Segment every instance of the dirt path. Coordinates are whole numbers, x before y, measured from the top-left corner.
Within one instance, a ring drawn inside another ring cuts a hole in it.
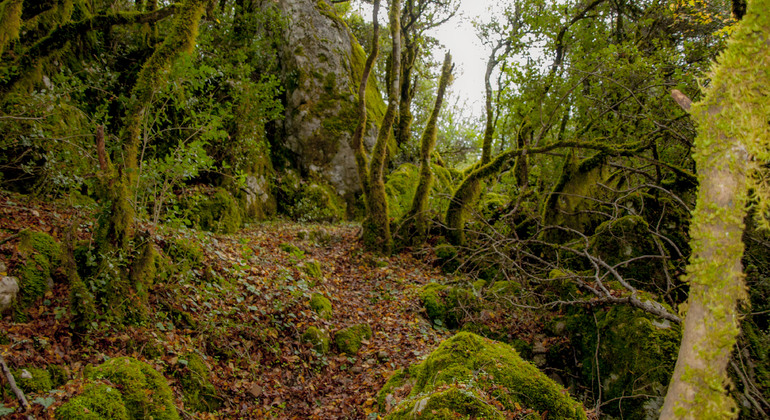
[[[184,418],[243,418],[352,419],[375,418],[373,397],[394,370],[408,366],[429,353],[447,334],[436,330],[421,316],[417,292],[419,285],[442,278],[438,270],[405,254],[387,258],[361,252],[356,226],[304,226],[286,223],[267,223],[230,236],[208,234],[187,230],[167,230],[154,236],[159,249],[168,252],[170,243],[196,244],[203,252],[203,260],[180,268],[152,286],[150,318],[141,325],[117,326],[102,322],[86,334],[72,331],[69,326],[68,286],[63,278],[55,278],[54,288],[30,310],[28,323],[14,323],[8,315],[0,321],[0,349],[9,363],[16,368],[63,366],[71,381],[56,392],[29,396],[45,398],[48,408],[35,404],[37,418],[53,418],[53,410],[82,387],[82,371],[87,364],[98,364],[109,358],[130,355],[154,365],[174,386],[180,412]],[[205,359],[222,404],[215,413],[194,413],[185,408],[175,373],[182,369],[185,355],[194,351]],[[370,324],[374,334],[354,357],[338,353],[333,344],[330,354],[320,355],[300,340],[302,333],[312,325],[333,334],[339,329],[361,323]],[[334,315],[326,321],[310,310],[309,301],[312,293],[321,293],[331,300]],[[0,256],[13,264],[18,262],[14,240],[0,246]],[[43,217],[39,218],[54,231],[64,231],[66,217]],[[316,280],[302,268],[315,261],[321,265],[323,276]],[[33,229],[42,225],[10,226],[0,225],[0,240],[22,227]],[[2,400],[6,407],[16,406],[12,395],[5,393]],[[299,248],[290,252],[287,243]],[[38,216],[44,210],[33,209]]]

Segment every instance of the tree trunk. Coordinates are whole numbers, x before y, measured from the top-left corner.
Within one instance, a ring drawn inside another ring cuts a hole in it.
[[[414,219],[415,234],[413,238],[413,243],[420,243],[424,241],[428,231],[427,207],[433,180],[430,162],[437,138],[437,130],[436,125],[443,102],[445,91],[450,81],[453,67],[451,55],[447,51],[444,61],[435,104],[421,139],[420,170],[420,178],[410,211],[407,215],[407,219]]]
[[[390,74],[391,78],[388,85],[389,103],[378,134],[377,140],[373,149],[368,174],[369,172],[370,191],[366,198],[368,214],[363,223],[363,233],[364,247],[369,250],[380,252],[388,254],[392,251],[392,241],[384,179],[385,160],[389,141],[392,136],[392,129],[399,101],[401,56],[400,19],[401,0],[392,0],[389,13],[392,42],[392,48]]]
[[[690,291],[680,352],[661,415],[661,419],[696,419],[737,417],[735,402],[726,394],[727,366],[739,330],[737,304],[746,297],[741,264],[744,247],[742,240],[743,222],[747,209],[750,169],[749,156],[767,160],[770,138],[767,123],[770,107],[767,91],[770,81],[770,0],[749,1],[748,14],[738,25],[727,48],[712,69],[711,82],[706,90],[703,101],[692,106],[692,114],[699,126],[695,152],[700,188],[691,226],[692,257],[686,273]],[[767,200],[768,189],[753,184],[760,202]]]

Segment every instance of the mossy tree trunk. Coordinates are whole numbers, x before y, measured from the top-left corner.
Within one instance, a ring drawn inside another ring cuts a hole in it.
[[[447,238],[452,245],[461,245],[465,243],[464,227],[468,209],[478,200],[481,190],[481,184],[482,180],[473,175],[476,171],[470,171],[453,195],[446,212]],[[506,40],[496,44],[489,57],[485,74],[485,109],[486,119],[481,159],[476,168],[488,165],[492,158],[492,147],[495,129],[495,115],[493,106],[491,78],[495,67],[501,62],[502,58],[498,54],[501,48],[507,53],[510,48],[510,43]]]
[[[0,5],[0,55],[2,55],[5,49],[5,47],[18,38],[22,21],[21,21],[23,0],[5,0]]]
[[[115,171],[109,166],[101,170],[106,171],[103,192],[107,213],[106,218],[97,236],[97,245],[102,256],[100,272],[112,273],[111,282],[100,291],[116,320],[122,321],[128,313],[143,314],[148,279],[136,277],[135,272],[140,271],[146,274],[154,262],[150,241],[135,238],[136,215],[132,203],[138,179],[139,154],[144,116],[151,104],[153,93],[161,87],[166,73],[176,58],[185,52],[192,52],[200,23],[207,0],[189,0],[180,7],[169,35],[150,57],[139,72],[136,83],[132,91],[132,101],[127,110],[123,144],[123,161],[119,170]],[[142,267],[132,266],[124,260],[134,252],[138,255],[137,262],[141,262]],[[130,249],[133,241],[143,248]],[[115,259],[124,261],[117,265]],[[116,266],[123,267],[116,270]]]
[[[770,112],[770,99],[767,95],[767,88],[770,84],[770,6],[770,0],[749,1],[747,14],[735,30],[726,50],[713,67],[711,79],[703,100],[692,107],[691,112],[699,126],[694,157],[697,165],[700,187],[691,225],[692,256],[687,270],[690,289],[679,356],[661,415],[662,419],[703,419],[736,417],[736,403],[726,394],[727,366],[739,329],[738,303],[746,297],[741,264],[744,247],[742,240],[743,220],[746,215],[751,167],[749,156],[766,162],[769,156],[770,134],[767,123]],[[768,200],[766,187],[755,186],[760,204]],[[689,101],[676,91],[674,97],[686,108]]]
[[[385,187],[384,173],[388,143],[391,137],[400,97],[401,37],[400,18],[401,0],[391,0],[389,15],[392,44],[392,53],[390,59],[390,76],[388,82],[388,90],[389,102],[370,158],[367,157],[362,140],[366,124],[364,95],[368,77],[378,51],[377,30],[374,34],[372,45],[373,49],[366,62],[359,92],[359,121],[351,143],[356,155],[358,170],[365,196],[367,215],[363,223],[363,241],[366,249],[387,254],[392,251],[392,240]],[[375,11],[379,6],[379,1],[375,1]]]
[[[443,103],[445,91],[451,80],[453,67],[451,55],[447,52],[444,59],[435,104],[421,139],[420,166],[420,178],[410,210],[406,218],[414,220],[415,233],[413,237],[413,243],[420,243],[424,241],[428,231],[428,220],[427,213],[428,201],[433,181],[433,176],[431,168],[431,157],[436,144],[437,136],[436,124]]]

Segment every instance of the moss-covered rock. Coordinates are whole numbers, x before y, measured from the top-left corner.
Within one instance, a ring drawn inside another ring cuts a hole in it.
[[[86,376],[92,380],[107,379],[119,388],[130,419],[141,419],[152,418],[156,420],[175,420],[179,419],[174,402],[173,394],[165,378],[149,365],[130,357],[121,357],[119,358],[111,359],[100,365],[87,371]]]
[[[475,390],[450,386],[446,389],[438,390],[417,398],[411,399],[400,405],[384,418],[391,420],[412,419],[449,420],[469,418],[474,419],[502,420],[505,418],[492,404],[487,402]]]
[[[42,393],[50,391],[53,387],[53,385],[50,374],[47,369],[37,368],[27,368],[18,370],[14,374],[20,388],[26,393]]]
[[[656,285],[661,290],[665,290],[667,279],[663,273],[663,268],[659,258],[650,258],[638,259],[627,263],[623,262],[647,255],[656,255],[660,252],[645,220],[639,216],[632,215],[605,222],[598,226],[589,243],[591,253],[601,258],[607,263],[612,266],[620,265],[617,270],[626,280],[636,287],[654,290]]]
[[[309,260],[304,262],[301,266],[302,271],[310,278],[315,281],[319,281],[323,280],[323,272],[321,268],[320,262],[316,260]]]
[[[681,327],[629,306],[617,305],[608,308],[592,310],[576,308],[574,313],[566,319],[566,330],[572,340],[572,348],[568,350],[561,360],[573,360],[576,355],[581,362],[583,383],[596,385],[597,369],[602,381],[602,396],[605,401],[617,399],[617,403],[607,405],[602,409],[606,414],[631,419],[657,418],[657,412],[662,404],[670,377],[676,362],[681,335]]]
[[[186,364],[183,369],[178,370],[176,375],[180,384],[186,409],[198,412],[209,412],[217,410],[221,404],[217,391],[209,379],[210,371],[204,360],[197,353],[189,353],[179,360],[185,360]]]
[[[76,397],[71,399],[55,410],[55,416],[56,420],[129,420],[136,417],[130,417],[127,409],[119,390],[113,386],[105,384],[91,384],[86,387],[82,394]]]
[[[444,326],[448,328],[457,328],[461,326],[466,313],[475,312],[478,308],[479,300],[472,290],[456,286],[451,287],[435,283],[430,283],[420,288],[419,297],[426,310],[427,317],[435,324],[439,326]]]
[[[494,407],[513,413],[518,412],[524,407],[543,413],[548,413],[549,418],[570,419],[587,419],[583,407],[568,396],[566,391],[529,363],[521,359],[515,349],[505,344],[486,339],[471,333],[462,332],[443,342],[423,363],[411,368],[408,374],[399,373],[401,383],[409,383],[412,387],[408,398],[400,402],[386,418],[501,418]]]
[[[334,339],[335,343],[340,351],[347,354],[352,355],[356,354],[359,350],[364,340],[369,340],[372,336],[372,332],[371,327],[367,324],[358,324],[340,330],[335,334]]]
[[[19,291],[14,306],[16,320],[25,320],[24,310],[29,307],[38,299],[44,296],[46,291],[53,285],[53,276],[54,272],[61,262],[61,249],[59,244],[49,235],[39,232],[25,231],[21,233],[18,248],[19,253],[25,259],[22,265],[17,269]]]
[[[419,297],[429,319],[434,323],[438,320],[443,325],[447,316],[447,308],[443,298],[442,293],[446,290],[447,286],[436,283],[430,283],[420,288]]]
[[[279,209],[293,219],[302,222],[334,222],[346,219],[346,203],[337,193],[333,187],[315,176],[303,181],[295,171],[288,170],[282,177],[279,186]]]
[[[309,304],[312,310],[322,318],[327,320],[331,319],[333,315],[332,306],[330,300],[321,294],[319,293],[314,293],[311,297]]]
[[[316,352],[323,355],[328,354],[330,347],[330,337],[327,331],[311,326],[304,332],[301,338],[303,342],[311,344]]]
[[[194,217],[198,225],[201,229],[213,232],[229,234],[237,232],[241,228],[242,220],[241,209],[237,202],[227,190],[217,188],[204,200],[199,203]]]
[[[447,243],[435,246],[434,251],[438,262],[444,272],[449,273],[455,272],[460,267],[459,253],[456,247]]]

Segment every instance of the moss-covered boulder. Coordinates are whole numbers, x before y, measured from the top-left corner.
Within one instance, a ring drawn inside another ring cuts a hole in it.
[[[38,299],[44,296],[46,291],[52,287],[54,273],[61,262],[61,246],[49,235],[41,232],[25,231],[21,233],[18,248],[19,254],[24,258],[24,262],[17,269],[19,292],[14,303],[16,320],[25,320],[24,310],[29,307]]]
[[[436,256],[437,262],[443,271],[447,273],[453,273],[459,268],[460,264],[459,253],[456,247],[450,244],[445,243],[436,246],[434,249]]]
[[[182,390],[183,398],[186,409],[198,412],[211,412],[216,410],[220,407],[221,402],[216,389],[210,381],[210,371],[204,360],[197,353],[190,353],[179,359],[183,368],[179,369],[176,374]]]
[[[275,4],[288,21],[278,50],[286,93],[281,146],[287,149],[294,165],[299,165],[305,173],[327,181],[338,195],[347,197],[351,203],[361,188],[354,151],[350,146],[350,140],[357,124],[357,110],[358,90],[366,58],[366,54],[345,23],[330,6],[330,2],[320,1],[291,1],[269,2]],[[377,125],[384,115],[385,107],[377,86],[373,73],[365,92],[369,127],[365,130],[364,142],[371,147],[377,137]]]
[[[279,210],[293,219],[302,222],[333,222],[344,220],[346,215],[346,203],[329,183],[317,177],[311,177],[307,179],[301,179],[295,171],[289,170],[281,177],[279,187]]]
[[[178,420],[179,416],[176,410],[172,391],[164,377],[149,365],[145,363],[130,357],[122,357],[111,359],[99,366],[89,369],[86,373],[86,377],[95,381],[102,379],[107,379],[119,389],[130,419],[141,419],[152,418],[156,420]]]
[[[503,418],[503,412],[512,414],[521,413],[524,408],[547,414],[549,418],[568,419],[586,419],[585,411],[581,405],[569,397],[566,391],[529,363],[521,359],[515,349],[505,344],[486,339],[471,333],[461,332],[441,344],[424,362],[396,375],[382,390],[390,390],[390,396],[380,393],[378,401],[391,400],[398,404],[384,418],[389,419]],[[393,396],[400,387],[412,387],[408,396],[400,402],[394,401]]]
[[[309,304],[312,310],[318,314],[320,318],[328,320],[332,318],[333,314],[332,307],[330,300],[321,294],[319,293],[314,293],[311,297]]]
[[[26,393],[42,393],[50,391],[53,387],[51,376],[47,369],[39,368],[27,368],[18,370],[14,374],[14,375],[20,388]]]
[[[343,353],[353,355],[357,353],[362,345],[364,340],[369,340],[372,336],[372,332],[371,327],[367,324],[358,324],[340,330],[335,334],[334,339],[338,349]]]
[[[131,420],[135,418],[130,416],[119,390],[115,387],[110,385],[97,383],[88,385],[80,395],[71,399],[55,410],[55,418],[58,420]]]
[[[300,267],[303,272],[311,279],[315,282],[323,281],[323,273],[320,262],[316,260],[308,260],[303,263]]]
[[[241,228],[242,222],[242,216],[240,206],[233,196],[227,190],[220,188],[216,188],[203,200],[198,203],[194,217],[197,224],[201,229],[212,232],[229,234],[237,232]]]
[[[306,343],[310,343],[315,351],[320,354],[324,355],[328,353],[330,348],[330,338],[329,333],[325,331],[313,326],[311,326],[304,332],[301,338],[302,342]]]
[[[639,257],[661,254],[646,221],[640,216],[631,215],[605,222],[598,226],[589,243],[591,253],[601,258],[611,266],[619,265],[617,269],[620,274],[635,287],[655,290],[656,285],[661,290],[666,289],[666,280],[660,258],[641,258]]]
[[[426,311],[427,316],[435,325],[450,328],[457,328],[462,325],[464,314],[478,311],[479,300],[472,290],[456,286],[448,286],[436,283],[429,283],[421,288],[418,296]]]
[[[466,388],[460,388],[452,384],[448,388],[435,391],[418,398],[411,399],[400,405],[384,418],[391,420],[414,419],[446,420],[463,419],[469,418],[473,419],[504,420],[505,418],[493,405],[484,401],[483,397],[473,390]]]
[[[584,384],[593,384],[594,392],[598,392],[595,382],[598,374],[602,382],[601,396],[604,401],[617,400],[615,404],[608,404],[603,407],[603,412],[612,416],[621,416],[626,419],[637,419],[656,418],[665,396],[667,386],[677,358],[681,335],[681,327],[629,306],[617,305],[608,308],[584,309],[575,308],[574,313],[566,318],[566,332],[571,338],[572,346],[566,350],[557,364],[569,363],[573,366],[575,355],[581,363],[582,371],[574,372],[580,375]]]

